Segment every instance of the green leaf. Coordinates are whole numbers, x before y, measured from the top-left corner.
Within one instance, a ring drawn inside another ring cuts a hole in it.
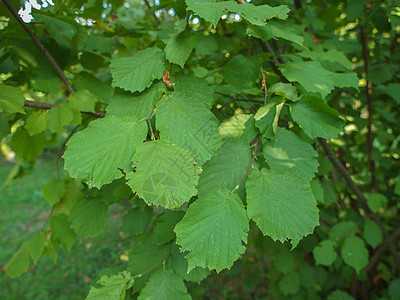
[[[346,87],[352,87],[356,89],[357,90],[359,90],[358,86],[359,80],[357,74],[352,72],[353,73],[333,73],[331,74],[334,84],[335,87],[343,88]]]
[[[335,243],[333,241],[329,240],[323,240],[314,248],[313,253],[316,264],[330,266],[335,260],[337,256],[337,254],[334,248],[335,247]]]
[[[273,262],[273,266],[279,271],[283,273],[287,273],[292,270],[295,266],[295,257],[290,251],[285,248],[278,252],[276,256],[274,257]]]
[[[35,263],[36,263],[38,259],[39,259],[43,252],[45,247],[46,237],[44,232],[37,232],[32,238],[29,242],[29,248],[30,256],[34,264]]]
[[[131,189],[127,186],[125,178],[121,178],[119,179],[114,181],[110,184],[103,186],[101,190],[99,191],[98,191],[102,201],[107,205],[111,205],[112,204],[121,202],[124,199],[129,199],[129,198],[132,194],[132,193]]]
[[[303,37],[295,33],[295,31],[289,26],[283,22],[282,23],[278,21],[270,21],[265,27],[269,28],[274,36],[277,38],[282,38],[300,45],[303,45],[304,39]]]
[[[50,131],[60,133],[62,133],[63,127],[66,125],[70,124],[73,120],[73,113],[71,109],[68,105],[64,105],[52,108],[51,108],[47,115],[47,125]]]
[[[311,61],[307,62],[301,61],[295,62],[287,62],[279,67],[283,75],[291,82],[297,82],[301,84],[307,91],[312,92],[319,93],[323,98],[329,94],[334,88],[334,83],[331,74],[331,72],[324,69],[319,62]]]
[[[68,216],[64,214],[57,214],[59,215],[54,215],[49,218],[49,222],[51,231],[52,232],[51,237],[53,241],[57,242],[67,249],[69,251],[75,242],[76,238],[75,232],[71,228],[70,224],[68,220]]]
[[[369,193],[365,196],[367,196],[367,203],[369,208],[375,213],[377,213],[381,208],[385,208],[387,203],[387,199],[383,194],[379,193]]]
[[[214,92],[213,90],[204,79],[188,75],[180,74],[171,78],[171,82],[175,83],[174,89],[176,93],[182,94],[188,97],[191,97],[199,100],[210,108],[211,108],[214,98],[213,99]]]
[[[299,292],[300,288],[300,281],[299,274],[296,272],[290,272],[286,274],[285,274],[279,282],[279,287],[281,291],[284,295],[294,295]]]
[[[339,290],[336,290],[334,291],[328,295],[327,300],[354,300],[354,298],[347,293],[347,292]]]
[[[381,90],[386,94],[393,98],[398,105],[400,102],[400,84],[392,83],[390,83],[386,86],[382,87],[382,89]]]
[[[319,137],[326,138],[337,136],[343,129],[343,121],[339,117],[339,113],[330,107],[319,97],[308,95],[303,95],[299,102],[291,104],[290,109],[291,114],[295,122],[299,124],[307,135],[311,138]]]
[[[87,128],[77,133],[71,138],[67,144],[67,149],[63,156],[65,163],[64,168],[70,173],[71,177],[88,182],[90,187],[95,186],[100,189],[102,185],[112,182],[115,179],[122,177],[121,169],[126,171],[131,170],[130,160],[136,149],[145,139],[147,134],[147,127],[145,122],[138,122],[131,116],[108,116],[105,118],[96,120],[91,122]]]
[[[282,128],[278,128],[275,138],[270,141],[263,141],[263,151],[267,162],[271,168],[271,170],[277,171],[279,173],[289,172],[294,173],[308,181],[309,181],[314,177],[319,165],[317,160],[318,154],[311,145],[306,142],[293,133]]]
[[[274,84],[268,88],[268,92],[270,95],[274,93],[277,95],[287,99],[289,99],[293,101],[297,101],[298,100],[298,96],[296,88],[291,84],[279,82]]]
[[[249,144],[244,141],[227,141],[221,148],[214,157],[205,164],[198,184],[199,197],[201,197],[213,190],[221,188],[225,188],[229,190],[233,190],[245,174],[247,170],[251,165],[252,161],[252,156]],[[244,200],[245,195],[244,181],[237,192]]]
[[[357,226],[354,222],[350,221],[342,221],[344,222],[339,222],[334,225],[330,230],[329,235],[329,239],[334,241],[336,244],[340,244],[347,236],[353,235],[358,231]]]
[[[70,212],[70,220],[74,229],[81,237],[94,236],[98,235],[104,231],[104,227],[107,216],[107,206],[103,202],[96,199],[91,199],[83,198],[78,201],[72,208]]]
[[[46,30],[51,37],[62,47],[66,48],[70,48],[70,44],[72,40],[77,33],[77,27],[64,20],[66,19],[53,17],[47,15],[35,13],[35,18],[36,18],[44,23]]]
[[[279,118],[280,113],[284,103],[283,99],[276,98],[270,101],[264,106],[258,109],[257,113],[254,117],[256,122],[255,121],[256,126],[260,129],[260,131],[264,138],[272,138],[275,136]]]
[[[309,58],[313,60],[326,61],[336,64],[340,64],[342,67],[347,68],[347,69],[352,68],[353,64],[347,58],[343,53],[338,51],[334,49],[330,49],[324,52],[322,48],[318,48],[312,51],[308,50],[306,50],[298,53],[298,55],[305,58]]]
[[[48,111],[35,111],[27,118],[25,126],[26,129],[31,136],[36,135],[41,133],[47,129],[47,115]]]
[[[200,267],[196,267],[189,272],[188,271],[188,263],[185,257],[189,252],[182,252],[177,245],[173,245],[170,258],[168,260],[166,266],[172,269],[180,276],[186,281],[198,282],[198,283],[204,279],[211,273],[209,269]]]
[[[137,206],[136,208],[130,209],[127,214],[124,215],[122,223],[123,232],[130,235],[135,235],[142,234],[147,229],[149,225],[152,220],[153,214],[152,209],[146,206],[143,210]]]
[[[367,220],[364,224],[363,236],[365,240],[370,246],[374,248],[380,244],[383,240],[382,231],[381,231],[379,226],[374,222],[369,220]]]
[[[129,262],[127,270],[135,276],[155,269],[162,266],[162,262],[168,258],[170,254],[171,248],[171,244],[162,245],[158,246],[151,243],[152,238],[148,235],[144,235],[135,240],[135,242],[129,254]]]
[[[44,199],[49,202],[51,206],[60,201],[60,200],[64,195],[66,192],[66,188],[64,180],[55,179],[51,179],[43,188],[43,190],[42,194]]]
[[[166,56],[167,60],[172,63],[180,65],[183,68],[193,49],[199,40],[199,36],[194,34],[189,30],[185,30],[185,31],[176,35],[169,40],[165,48]]]
[[[388,290],[388,292],[391,298],[389,299],[394,300],[399,300],[400,298],[400,277],[398,277],[394,279],[393,280],[389,285]]]
[[[292,245],[294,248],[304,236],[312,233],[314,229],[319,223],[318,210],[316,206],[316,202],[310,188],[309,183],[292,172],[288,173],[279,173],[275,171],[264,169],[260,171],[253,169],[250,174],[246,183],[247,199],[247,209],[249,218],[253,219],[264,234],[269,236],[274,240],[278,240],[283,243],[288,239],[292,240]]]
[[[182,246],[182,251],[190,251],[186,257],[188,261],[188,271],[191,271],[195,266],[206,267],[210,269],[216,269],[218,273],[226,268],[230,268],[233,264],[246,249],[241,243],[246,243],[249,226],[247,215],[240,197],[236,194],[224,189],[214,190],[200,198],[189,207],[183,219],[179,222],[175,228],[177,239],[176,243]]]
[[[29,162],[35,162],[37,158],[42,152],[46,145],[46,138],[42,133],[37,135],[31,136],[29,134],[24,127],[19,127],[12,137],[11,141],[10,143],[12,147],[14,152],[16,153],[17,157]]]
[[[221,138],[218,129],[218,122],[216,118],[206,106],[197,99],[191,97],[187,97],[182,94],[174,93],[171,96],[162,98],[157,105],[156,126],[160,133],[160,139],[174,144],[189,150],[190,154],[198,161],[199,165],[203,164],[212,157],[221,146]]]
[[[9,122],[10,121],[14,118],[14,115],[7,112],[0,112],[0,141],[5,137],[10,134],[11,130],[11,128]]]
[[[266,5],[255,6],[249,3],[239,4],[234,1],[230,1],[216,2],[212,0],[208,1],[186,0],[187,10],[191,10],[205,20],[212,23],[215,28],[219,20],[224,14],[228,14],[229,12],[241,14],[244,19],[255,25],[263,25],[266,19],[270,19],[275,17],[286,20],[289,9],[284,5],[273,7]]]
[[[303,37],[295,33],[295,32],[291,26],[287,24],[287,20],[284,24],[276,21],[269,21],[266,25],[260,26],[251,25],[248,30],[248,33],[257,37],[263,40],[269,40],[273,38],[282,38],[287,40],[298,44],[302,46],[304,41]]]
[[[30,255],[29,242],[27,241],[22,245],[12,257],[6,267],[6,275],[10,277],[15,277],[20,275],[28,271],[30,264]]]
[[[311,188],[315,198],[318,202],[327,206],[328,206],[335,202],[336,201],[336,197],[335,193],[329,185],[327,181],[320,181],[316,178],[314,178],[310,183]]]
[[[225,81],[237,89],[240,90],[253,86],[257,80],[261,75],[261,66],[262,60],[256,57],[246,57],[242,55],[237,55],[226,64],[224,68],[224,75]]]
[[[180,299],[184,300],[193,298],[188,294],[187,289],[183,281],[184,280],[171,270],[159,270],[151,276],[149,281],[146,286],[141,292],[137,300],[173,300]]]
[[[236,141],[242,140],[249,143],[255,138],[258,132],[255,126],[255,121],[253,116],[246,114],[237,114],[228,119],[219,126],[219,132],[222,139],[226,141],[231,140],[238,140]]]
[[[76,107],[79,111],[88,112],[95,112],[95,105],[97,101],[97,96],[96,96],[87,90],[85,89],[77,92],[69,96],[69,102]]]
[[[24,106],[25,98],[22,93],[20,89],[15,87],[3,84],[1,84],[0,87],[0,112],[5,111],[12,113],[24,113],[23,106]]]
[[[113,80],[112,86],[119,87],[132,92],[140,92],[151,85],[152,81],[161,78],[165,69],[164,53],[159,48],[154,47],[136,52],[133,56],[128,57],[116,58],[111,61],[111,69]]]
[[[153,236],[155,243],[162,244],[170,242],[175,238],[175,233],[173,230],[175,226],[183,217],[185,213],[182,211],[168,211],[167,212],[158,217],[155,223],[154,228],[154,232]]]
[[[91,93],[96,96],[103,102],[108,103],[114,91],[110,84],[102,81],[93,75],[86,72],[82,72],[75,76],[74,87],[77,91],[86,89]]]
[[[368,263],[368,257],[369,257],[367,248],[366,248],[363,240],[356,236],[349,236],[345,241],[342,247],[341,252],[342,257],[344,262],[355,269],[358,274]]]
[[[107,116],[112,115],[116,115],[123,116],[130,115],[135,116],[139,120],[147,117],[155,106],[156,102],[160,99],[165,90],[165,86],[162,82],[158,82],[151,85],[151,87],[147,89],[140,93],[131,93],[127,92],[125,93],[115,94],[111,99],[110,103],[107,108]]]
[[[195,161],[186,150],[178,146],[158,140],[145,143],[139,146],[135,154],[132,159],[135,171],[127,174],[128,184],[132,189],[136,193],[150,205],[151,204],[168,208],[177,208],[197,194],[196,186],[198,181],[198,175],[202,169],[195,166]]]
[[[97,288],[93,286],[90,290],[88,295],[86,299],[89,300],[118,300],[125,299],[126,290],[130,289],[134,282],[134,280],[129,272],[125,271],[115,275],[109,276],[103,275],[98,282],[101,286]]]

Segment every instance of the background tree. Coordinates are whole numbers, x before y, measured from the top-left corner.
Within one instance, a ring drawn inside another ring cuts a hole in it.
[[[0,135],[3,155],[17,159],[6,185],[31,172],[44,151],[56,154],[57,175],[44,185],[42,195],[51,207],[46,225],[20,246],[4,268],[7,277],[15,277],[27,271],[43,256],[50,256],[55,262],[59,248],[72,249],[77,242],[104,233],[108,212],[115,211],[120,215],[119,257],[99,273],[87,295],[88,299],[238,298],[297,299],[398,299],[400,292],[400,271],[398,202],[400,194],[398,105],[400,100],[399,55],[400,1],[201,1],[197,0],[123,1],[53,1],[23,3],[2,0],[0,11],[1,48],[0,53]]]

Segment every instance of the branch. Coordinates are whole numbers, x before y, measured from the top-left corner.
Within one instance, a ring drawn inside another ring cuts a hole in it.
[[[296,10],[302,9],[302,5],[301,0],[294,0],[294,3]]]
[[[70,94],[74,93],[75,91],[63,72],[63,71],[53,57],[48,51],[47,49],[38,38],[21,18],[8,1],[9,0],[2,0],[2,1],[13,16],[20,24],[41,51],[52,66],[56,73],[60,78],[65,85],[67,90],[67,93]]]
[[[44,103],[33,101],[26,101],[25,100],[24,107],[35,108],[39,109],[48,110],[55,107],[61,106],[61,104],[54,104]],[[105,113],[101,112],[93,112],[81,111],[81,113],[84,113],[92,116],[97,118],[101,118],[105,117]]]
[[[153,14],[152,12],[152,16],[156,23],[159,25],[161,24],[161,22],[157,17],[154,12]],[[146,6],[147,6],[149,12],[151,9],[151,7],[148,1],[149,0],[144,0]]]
[[[278,68],[277,66],[279,65],[279,61],[274,51],[268,42],[266,40],[265,42],[259,39],[258,38],[258,43],[259,43],[264,52],[268,52],[271,54],[271,58],[270,63],[272,68],[276,74],[280,77],[283,82],[288,83],[290,82],[284,77],[284,76]]]
[[[365,94],[367,102],[368,117],[367,132],[366,150],[368,156],[369,168],[372,178],[371,182],[371,186],[376,192],[378,189],[377,181],[375,174],[375,163],[371,154],[373,147],[373,140],[374,138],[372,132],[372,101],[371,97],[372,93],[372,84],[370,81],[366,80]],[[360,40],[362,47],[362,51],[364,62],[364,69],[366,78],[369,70],[370,60],[368,46],[368,39],[366,35],[364,26],[360,25]]]
[[[365,270],[367,274],[372,272],[378,264],[380,261],[382,256],[387,249],[389,244],[396,244],[397,242],[400,238],[400,228],[398,228],[388,239],[384,241],[383,245],[382,245],[376,250],[374,254],[370,259],[368,264],[365,268]]]
[[[330,147],[324,138],[318,138],[319,141],[324,150],[328,158],[334,166],[344,178],[348,186],[354,193],[360,201],[364,209],[367,214],[373,221],[377,223],[381,230],[385,241],[387,241],[389,250],[395,262],[396,266],[397,272],[400,273],[400,257],[399,253],[397,253],[395,245],[389,241],[389,235],[384,225],[379,218],[380,217],[369,209],[366,198],[358,185],[353,181],[348,171],[345,166],[341,163],[335,155]]]

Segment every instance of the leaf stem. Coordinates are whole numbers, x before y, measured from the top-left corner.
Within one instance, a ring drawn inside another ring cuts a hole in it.
[[[155,138],[151,123],[150,118],[154,110],[154,108],[152,108],[152,109],[148,116],[147,117],[148,122],[151,133],[151,139],[154,140],[155,140]]]

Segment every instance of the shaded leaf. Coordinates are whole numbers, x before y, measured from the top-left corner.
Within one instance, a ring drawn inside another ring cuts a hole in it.
[[[369,255],[364,243],[363,240],[356,236],[349,236],[345,241],[342,247],[341,252],[342,257],[344,262],[355,269],[358,274],[367,264]]]
[[[152,275],[145,288],[141,292],[137,300],[173,300],[180,299],[184,300],[193,298],[188,294],[187,289],[183,281],[184,280],[171,270],[159,270]]]
[[[200,176],[198,187],[199,197],[202,197],[211,191],[216,189],[225,188],[229,190],[233,190],[245,174],[247,170],[250,166],[252,161],[252,156],[249,144],[244,141],[227,141],[221,148],[214,157],[205,164],[203,168],[203,171]],[[239,188],[237,192],[243,199],[245,196],[244,182]]]
[[[308,95],[304,95],[299,102],[291,104],[290,109],[291,114],[295,122],[299,124],[307,135],[311,138],[319,137],[326,138],[337,136],[343,129],[344,122],[339,117],[339,113],[330,107],[319,97]]]
[[[309,143],[306,142],[293,133],[283,128],[278,128],[275,138],[271,140],[263,142],[263,151],[266,159],[272,170],[276,171],[279,173],[290,172],[294,173],[308,181],[309,181],[314,177],[319,165],[317,160],[318,154]]]
[[[102,202],[97,199],[91,199],[83,198],[78,201],[72,208],[70,212],[70,220],[74,229],[81,237],[94,236],[98,235],[104,231],[105,222],[107,217],[107,206]]]

